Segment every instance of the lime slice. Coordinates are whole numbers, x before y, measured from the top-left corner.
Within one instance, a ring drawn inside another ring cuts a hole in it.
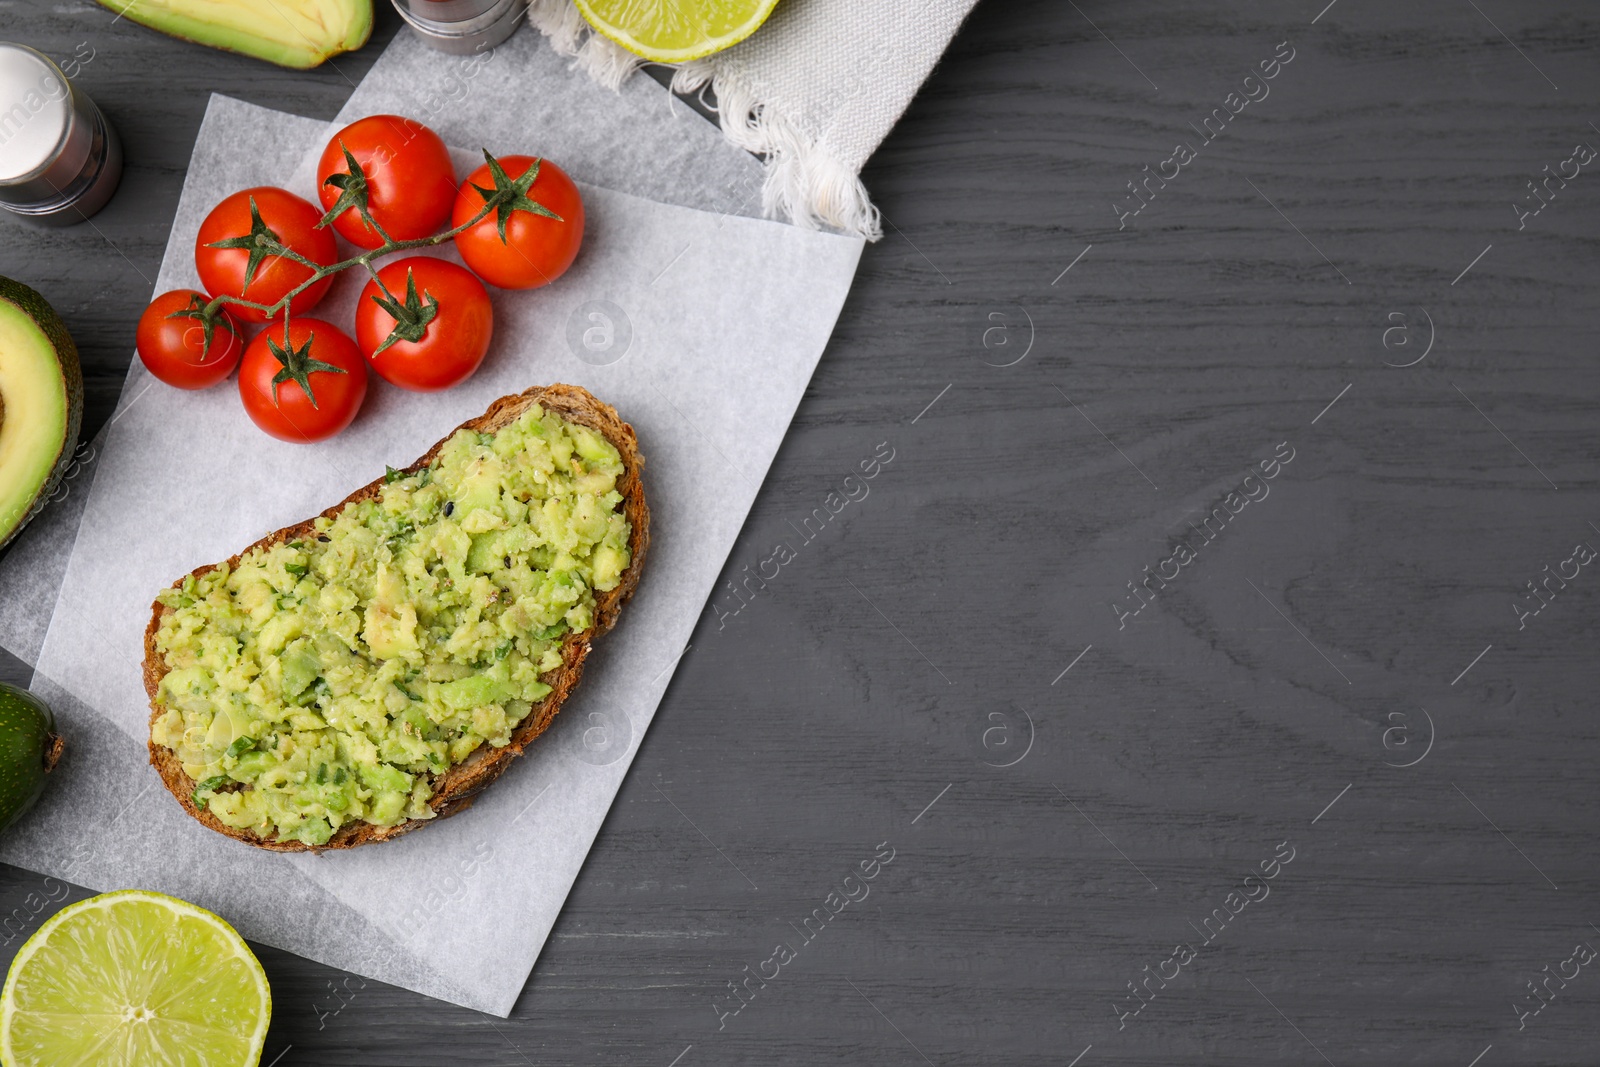
[[[596,31],[632,52],[655,62],[676,63],[697,59],[728,48],[749,36],[767,19],[779,0],[575,0],[577,8]]]
[[[24,945],[11,965],[0,1001],[0,1057],[8,1067],[122,1067],[135,1064],[168,1067],[255,1067],[259,1062],[271,1014],[270,990],[261,966],[237,931],[211,912],[160,893],[131,890],[104,894],[71,905],[50,918]]]

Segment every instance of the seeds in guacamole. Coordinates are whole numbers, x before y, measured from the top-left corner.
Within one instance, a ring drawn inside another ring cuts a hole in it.
[[[315,521],[315,536],[246,553],[235,568],[221,566],[160,594],[166,608],[155,641],[168,669],[159,687],[152,740],[173,750],[197,786],[193,799],[226,825],[314,846],[324,844],[342,824],[358,820],[385,826],[431,817],[432,780],[485,744],[501,748],[550,687],[540,678],[561,664],[560,642],[593,622],[594,592],[615,589],[629,563],[629,528],[615,483],[624,470],[618,451],[598,433],[535,406],[495,434],[458,430],[426,469],[386,480],[377,496]]]

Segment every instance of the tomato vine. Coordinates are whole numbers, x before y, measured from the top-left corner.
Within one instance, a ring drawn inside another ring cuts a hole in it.
[[[432,236],[406,240],[394,240],[373,217],[368,201],[369,181],[363,167],[341,142],[349,171],[329,176],[324,183],[339,189],[339,196],[317,224],[318,229],[331,225],[336,218],[353,208],[383,241],[378,246],[332,264],[320,264],[289,248],[262,220],[253,196],[250,201],[252,225],[248,233],[207,244],[210,248],[247,250],[249,257],[246,274],[246,286],[268,257],[283,258],[311,270],[311,274],[270,305],[226,294],[216,296],[195,312],[207,328],[208,342],[212,324],[228,305],[252,308],[270,321],[282,314],[286,339],[292,299],[326,278],[357,266],[369,272],[384,295],[398,307],[406,307],[411,301],[396,298],[383,283],[372,263],[378,258],[400,252],[442,245],[495,213],[500,241],[506,243],[506,221],[518,210],[559,220],[560,216],[527,196],[539,170],[538,161],[519,178],[511,179],[488,149],[482,150],[494,185],[491,190],[475,184],[471,187],[483,198],[483,206],[465,222]],[[398,322],[389,343],[405,336],[406,322]]]

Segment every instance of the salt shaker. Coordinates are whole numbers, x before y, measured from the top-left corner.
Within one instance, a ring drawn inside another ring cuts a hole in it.
[[[0,207],[42,224],[67,225],[85,220],[108,202],[121,177],[122,155],[116,135],[92,100],[73,84],[50,58],[22,44],[0,42]]]
[[[395,7],[417,35],[432,48],[452,54],[472,54],[488,51],[508,38],[525,17],[527,0],[393,0]]]

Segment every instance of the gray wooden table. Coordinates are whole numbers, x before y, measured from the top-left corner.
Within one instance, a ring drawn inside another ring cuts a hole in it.
[[[265,1061],[281,1064],[1101,1064],[1596,1064],[1600,1055],[1600,897],[1596,643],[1600,579],[1580,543],[1600,547],[1595,349],[1600,309],[1600,169],[1573,147],[1600,146],[1600,15],[1591,6],[1519,0],[1053,3],[987,2],[979,8],[865,175],[886,216],[886,239],[866,251],[852,297],[728,568],[753,567],[884,441],[895,458],[737,617],[706,616],[514,1016],[501,1022],[262,949],[277,1005]],[[0,222],[0,272],[39,287],[66,317],[84,352],[90,433],[112,410],[209,90],[327,118],[397,27],[390,14],[366,50],[313,73],[290,73],[161,38],[84,1],[5,0],[2,32],[64,58],[92,48],[80,78],[124,134],[130,163],[123,191],[91,227],[43,233]],[[0,902],[23,934],[38,924],[38,876],[6,870]]]

